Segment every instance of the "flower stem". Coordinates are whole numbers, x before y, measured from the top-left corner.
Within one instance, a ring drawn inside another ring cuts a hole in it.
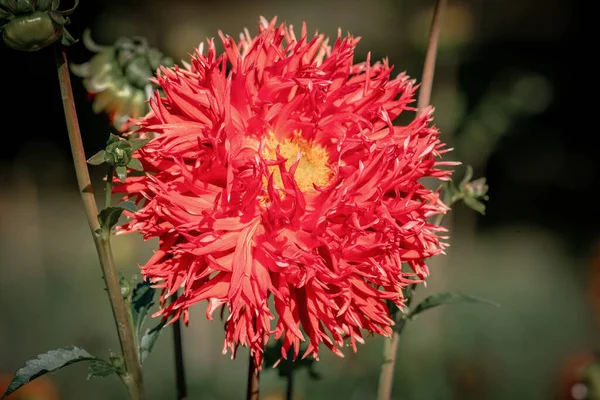
[[[255,366],[254,358],[251,352],[249,358],[247,389],[247,400],[259,400],[259,370]]]
[[[102,231],[98,218],[98,209],[93,192],[77,117],[71,84],[65,48],[55,44],[55,58],[68,133],[78,184],[86,215],[99,258],[116,325],[127,372],[122,378],[128,388],[131,400],[144,400],[142,373],[132,327],[130,323],[122,294],[109,240],[109,232]]]
[[[286,377],[286,385],[287,383],[286,392],[286,400],[292,400],[293,398],[294,369],[295,363],[293,360],[293,347],[288,352],[288,357],[286,361],[288,362],[288,367]]]
[[[430,30],[421,83],[417,102],[418,112],[420,113],[429,105],[431,96],[439,36],[441,28],[441,23],[443,11],[446,5],[447,0],[437,0],[433,16]],[[392,391],[395,364],[397,351],[400,339],[400,335],[405,325],[406,320],[401,319],[398,325],[394,331],[391,338],[385,338],[383,356],[383,362],[380,375],[377,400],[390,400]],[[407,307],[410,304],[416,285],[410,285],[407,291],[406,300]],[[396,320],[396,315],[392,315],[393,319]]]
[[[437,0],[433,15],[425,58],[418,98],[417,105],[419,112],[422,112],[430,103],[437,53],[438,43],[440,34],[442,17],[447,1],[445,0]]]
[[[175,360],[176,382],[177,400],[183,400],[187,399],[187,386],[184,367],[182,344],[181,322],[179,318],[172,323],[173,329],[173,340]],[[171,298],[171,301],[175,301],[178,295],[177,291]]]

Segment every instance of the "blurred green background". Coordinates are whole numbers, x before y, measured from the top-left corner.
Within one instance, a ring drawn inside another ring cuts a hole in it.
[[[436,399],[583,399],[584,392],[577,384],[577,366],[600,346],[600,241],[594,195],[598,180],[596,124],[586,122],[590,102],[579,91],[589,91],[580,44],[584,22],[583,2],[520,0],[450,1],[445,16],[432,97],[437,125],[445,140],[457,148],[452,157],[474,167],[475,177],[486,176],[491,189],[485,218],[459,204],[452,212],[452,241],[447,257],[431,261],[432,276],[426,288],[418,289],[417,299],[439,291],[458,291],[500,302],[501,308],[476,305],[451,306],[430,311],[408,325],[401,340],[393,398],[405,400]],[[93,244],[76,187],[51,49],[20,54],[0,43],[0,73],[2,84],[0,179],[0,376],[10,374],[28,359],[48,350],[73,344],[101,357],[119,347]],[[176,60],[185,59],[205,37],[216,37],[218,28],[235,37],[247,26],[254,34],[259,15],[284,21],[335,36],[338,28],[362,38],[355,59],[361,62],[371,50],[373,60],[388,56],[397,69],[419,79],[434,1],[375,0],[367,1],[334,0],[276,1],[130,0],[82,1],[68,31],[77,38],[89,27],[96,42],[108,45],[121,36],[141,35]],[[247,352],[241,348],[235,361],[221,354],[224,333],[221,322],[207,322],[202,304],[191,310],[191,323],[183,332],[190,399],[241,399],[245,397]],[[296,400],[329,399],[366,400],[375,398],[383,341],[370,337],[355,355],[348,348],[344,360],[324,352],[317,367],[323,378],[313,382],[305,371],[297,373]],[[125,391],[116,377],[86,381],[86,365],[74,365],[50,377],[62,400],[124,399]],[[175,398],[171,330],[165,331],[144,369],[149,400]],[[104,115],[94,115],[79,77],[72,77],[87,155],[102,149],[111,128]],[[117,264],[130,276],[149,257],[155,244],[134,236],[117,236],[113,241]],[[261,374],[262,400],[284,399],[284,383],[273,370]],[[72,62],[81,63],[93,56],[80,42],[68,50]],[[101,182],[103,169],[91,167],[94,182]]]

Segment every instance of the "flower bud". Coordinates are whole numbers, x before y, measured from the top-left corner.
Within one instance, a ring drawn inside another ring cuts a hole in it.
[[[486,182],[486,178],[484,177],[471,181],[464,185],[464,190],[466,195],[470,197],[477,198],[484,198],[487,193],[489,188]]]
[[[57,11],[59,1],[43,0],[0,0],[0,28],[4,42],[13,49],[25,51],[35,51],[54,43],[60,38],[63,45],[70,45],[76,42],[64,27],[71,22],[65,16],[73,12],[77,5],[77,1],[72,9],[64,11]]]
[[[70,65],[74,74],[83,78],[83,83],[86,89],[94,98],[93,109],[95,113],[103,112],[107,114],[116,129],[122,132],[129,130],[129,118],[140,118],[149,111],[147,100],[157,86],[149,80],[160,66],[170,66],[174,64],[172,59],[163,55],[159,50],[149,47],[145,38],[120,38],[111,46],[101,46],[93,42],[87,30],[82,38],[86,48],[96,53],[88,62],[78,65]]]

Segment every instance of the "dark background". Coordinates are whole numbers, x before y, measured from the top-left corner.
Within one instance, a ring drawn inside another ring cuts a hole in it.
[[[490,186],[487,215],[481,217],[459,204],[453,211],[452,248],[438,270],[432,262],[432,281],[422,296],[442,290],[462,290],[500,302],[500,310],[476,306],[441,309],[419,319],[405,334],[395,389],[400,399],[533,399],[570,398],[562,381],[571,361],[592,352],[597,345],[600,310],[594,286],[600,263],[595,189],[599,182],[598,146],[591,73],[593,46],[586,47],[584,29],[590,9],[583,2],[519,0],[493,1],[451,1],[446,12],[432,99],[438,127],[456,150],[452,156],[474,167],[476,177],[485,176]],[[0,47],[0,76],[2,80],[0,175],[0,373],[10,373],[26,359],[47,349],[74,343],[106,353],[107,342],[115,348],[109,311],[77,193],[51,47],[34,53],[15,52],[2,43]],[[249,2],[173,1],[81,1],[67,30],[78,39],[88,26],[96,42],[108,45],[122,35],[141,35],[176,60],[183,59],[207,36],[216,36],[219,28],[235,37],[245,27],[255,34],[259,14],[299,25],[305,19],[309,27],[335,36],[337,27],[363,37],[356,54],[357,63],[371,50],[373,60],[388,56],[396,68],[420,80],[424,51],[434,1],[363,1]],[[193,378],[192,398],[242,398],[245,383],[243,355],[233,362],[220,354],[222,335],[217,323],[205,323],[201,305],[186,335],[187,358]],[[320,363],[324,379],[314,383],[300,376],[299,399],[333,398],[362,399],[374,398],[381,342],[377,337],[344,360],[329,357]],[[94,115],[80,79],[72,75],[80,122],[88,157],[103,147],[111,127],[103,114]],[[53,376],[63,399],[78,399],[94,390],[98,399],[121,395],[117,380],[83,382],[83,368]],[[145,373],[156,378],[151,382],[156,400],[172,396],[169,339],[166,334]],[[134,237],[114,246],[123,253],[121,260],[132,271],[147,258],[153,246]],[[93,55],[79,42],[67,51],[72,62],[86,62]],[[279,398],[281,385],[273,372],[262,379],[273,400]],[[100,180],[102,171],[92,168],[93,179]]]

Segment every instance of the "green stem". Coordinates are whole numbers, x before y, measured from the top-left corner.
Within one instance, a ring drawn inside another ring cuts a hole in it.
[[[428,42],[417,106],[419,114],[429,105],[431,96],[439,36],[443,11],[446,5],[446,0],[437,0],[432,21]],[[383,363],[381,369],[378,390],[377,400],[390,400],[392,391],[396,357],[401,333],[405,325],[405,320],[401,319],[391,338],[385,338],[383,354]],[[411,285],[408,289],[406,297],[406,304],[409,305],[413,295],[416,285]],[[396,315],[393,315],[393,319],[396,320]]]
[[[111,165],[109,165],[106,179],[105,196],[105,208],[109,207],[111,206],[112,198],[112,186],[114,171],[114,167]]]
[[[293,349],[292,347],[288,353],[288,360],[287,358],[288,367],[286,377],[286,400],[293,400],[294,386],[294,371],[295,363],[293,360]]]
[[[101,229],[98,219],[98,209],[93,192],[76,112],[65,48],[59,45],[55,45],[55,58],[69,139],[79,188],[89,226],[91,230],[102,269],[103,275],[118,333],[119,340],[127,371],[122,378],[127,386],[132,400],[144,400],[142,373],[132,327],[127,316],[127,310],[122,296],[117,272],[111,250],[109,238],[109,234]]]
[[[176,385],[177,400],[187,400],[187,387],[183,355],[183,345],[181,327],[181,319],[178,319],[172,323],[173,329],[173,341],[175,361]],[[177,292],[171,296],[171,302],[174,302],[178,296],[178,292]]]

